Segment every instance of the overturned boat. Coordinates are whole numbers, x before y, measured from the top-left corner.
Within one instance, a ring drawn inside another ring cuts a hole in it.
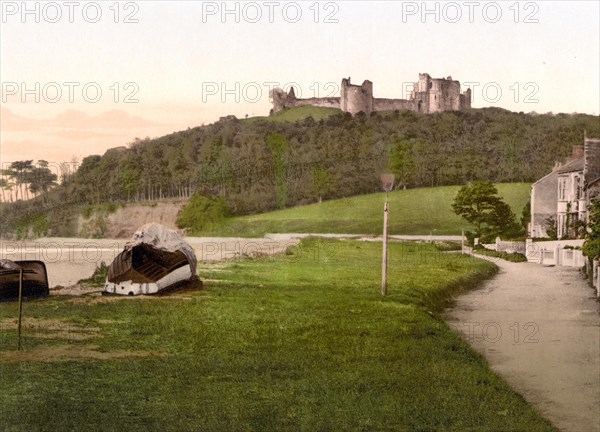
[[[4,259],[0,261],[0,299],[17,299],[19,295],[19,286],[22,285],[22,297],[34,297],[45,296],[49,294],[49,287],[46,267],[44,262],[35,260],[15,261]]]
[[[113,261],[109,267],[107,279],[104,289],[104,294],[130,295],[129,296],[157,293],[175,289],[184,285],[197,281],[196,270],[197,260],[193,248],[179,236],[175,230],[168,229],[158,224],[147,224],[138,229],[134,234],[132,240],[125,245],[124,249]]]

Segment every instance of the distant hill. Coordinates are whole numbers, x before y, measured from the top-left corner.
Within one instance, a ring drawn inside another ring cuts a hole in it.
[[[493,108],[433,114],[421,114],[405,111],[380,112],[367,116],[361,113],[354,117],[335,109],[314,107],[297,107],[268,116],[243,119],[228,117],[209,125],[189,129],[154,139],[137,140],[129,145],[84,158],[75,175],[66,178],[43,199],[3,205],[0,220],[3,232],[12,233],[33,222],[37,232],[51,231],[54,235],[72,231],[81,209],[111,203],[186,199],[195,191],[210,197],[222,197],[233,216],[248,215],[338,198],[381,192],[380,173],[395,172],[398,187],[411,189],[428,186],[460,185],[476,179],[487,179],[497,183],[532,182],[549,172],[555,163],[570,154],[572,146],[582,143],[584,129],[591,136],[600,136],[600,117],[583,114],[524,114]]]

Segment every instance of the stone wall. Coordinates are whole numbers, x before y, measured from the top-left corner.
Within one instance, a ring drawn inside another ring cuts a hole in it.
[[[296,99],[294,106],[306,106],[306,105],[322,107],[335,108],[340,109],[340,97],[329,97],[327,98],[316,98],[300,99]]]
[[[414,102],[409,100],[403,99],[391,99],[375,98],[373,104],[373,111],[385,111],[406,110],[415,111],[414,106]]]

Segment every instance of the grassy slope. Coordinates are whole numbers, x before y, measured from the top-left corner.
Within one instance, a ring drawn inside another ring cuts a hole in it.
[[[261,236],[267,233],[295,232],[379,234],[383,230],[382,212],[385,195],[381,193],[328,201],[319,204],[315,204],[262,214],[233,218],[228,220],[214,230],[196,234],[231,236]],[[449,186],[445,187],[425,188],[391,192],[389,197],[390,203],[389,230],[391,234],[461,234],[461,227],[468,229],[469,225],[452,212],[451,204],[460,186]],[[519,218],[523,208],[529,199],[530,184],[526,183],[498,184],[499,193],[512,208]]]
[[[25,304],[25,316],[69,321],[102,329],[93,341],[70,341],[73,346],[95,343],[103,350],[156,350],[169,354],[164,357],[102,361],[84,361],[0,363],[0,430],[27,430],[146,431],[228,430],[251,431],[365,431],[384,430],[407,431],[548,431],[555,430],[503,381],[489,370],[484,360],[435,315],[452,293],[475,284],[495,271],[493,264],[459,255],[440,255],[429,245],[391,243],[388,298],[380,297],[380,244],[307,240],[291,254],[274,258],[218,264],[204,270],[208,289],[186,294],[191,298],[127,299],[96,304],[54,298]],[[14,349],[16,330],[1,332],[2,350]],[[65,344],[62,340],[25,338],[28,350],[32,345]],[[0,304],[0,317],[16,317],[16,304]]]
[[[252,117],[242,121],[250,122],[254,122],[258,120],[266,120],[276,122],[293,122],[305,119],[310,116],[316,121],[320,121],[340,112],[341,110],[334,108],[307,106],[301,106],[274,113],[267,117],[263,116]]]

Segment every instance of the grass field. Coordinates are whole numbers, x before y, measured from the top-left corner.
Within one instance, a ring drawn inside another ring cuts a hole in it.
[[[326,119],[335,114],[342,113],[340,109],[324,107],[308,106],[300,106],[291,109],[287,109],[274,113],[267,117],[263,116],[252,117],[244,120],[246,122],[255,122],[258,120],[266,120],[274,122],[293,122],[306,119],[307,117],[311,117],[316,121]]]
[[[209,231],[193,234],[205,235],[261,237],[266,233],[336,233],[361,234],[381,234],[383,224],[382,217],[385,194],[381,193],[335,200],[262,214],[228,219],[221,225]],[[449,235],[460,235],[462,228],[468,229],[471,227],[452,211],[451,204],[460,186],[448,186],[446,187],[424,188],[395,191],[390,193],[389,234],[426,235],[430,234]],[[497,184],[499,194],[512,208],[518,218],[529,199],[530,183]]]
[[[282,256],[199,266],[206,289],[167,297],[110,299],[54,298],[24,303],[25,319],[47,329],[43,332],[26,327],[24,359],[15,358],[16,330],[12,326],[18,310],[15,303],[0,303],[0,388],[0,431],[340,431],[551,431],[555,430],[486,365],[485,361],[440,319],[438,313],[455,292],[472,287],[495,272],[493,264],[466,256],[442,254],[430,245],[393,243],[390,247],[389,296],[380,297],[380,244],[309,239]],[[36,356],[63,350],[68,358],[53,362],[35,361]],[[61,322],[69,331],[52,330]]]

